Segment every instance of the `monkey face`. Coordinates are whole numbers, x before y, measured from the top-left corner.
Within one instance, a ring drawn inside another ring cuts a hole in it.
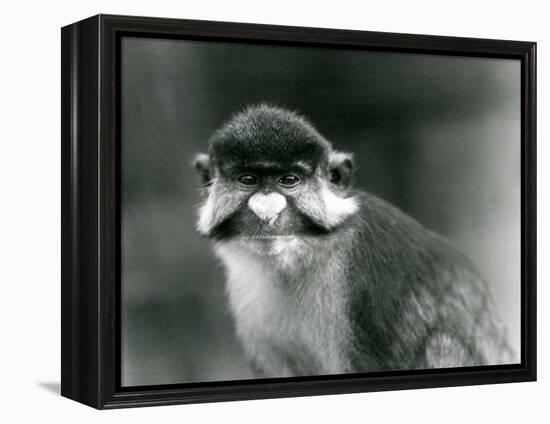
[[[315,234],[324,230],[322,226],[316,224],[301,207],[304,203],[301,199],[309,196],[309,192],[315,191],[316,178],[298,165],[284,169],[272,166],[233,164],[224,164],[208,189],[208,197],[201,211],[199,223],[199,229],[203,234],[220,239],[238,236],[256,240],[267,240],[299,234]]]
[[[304,120],[293,113],[263,106],[244,112],[244,116],[238,115],[217,133],[211,141],[209,155],[198,155],[196,165],[203,178],[207,198],[200,210],[198,228],[202,234],[216,239],[241,238],[268,243],[275,240],[299,236],[314,236],[333,230],[358,209],[355,199],[347,195],[351,172],[351,155],[335,152],[329,143]]]

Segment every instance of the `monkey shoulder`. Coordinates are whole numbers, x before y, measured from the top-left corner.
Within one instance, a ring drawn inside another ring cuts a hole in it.
[[[372,195],[359,194],[360,212],[350,224],[350,266],[348,272],[350,313],[354,336],[352,360],[356,369],[407,369],[428,367],[478,365],[491,360],[498,361],[494,346],[504,347],[505,343],[502,331],[495,322],[492,303],[486,284],[470,261],[451,242],[429,230],[394,206]]]

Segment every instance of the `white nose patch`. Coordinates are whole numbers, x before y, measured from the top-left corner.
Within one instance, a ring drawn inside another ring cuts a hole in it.
[[[287,204],[286,198],[282,195],[278,193],[272,193],[266,194],[260,193],[256,193],[249,199],[248,204],[249,208],[261,219],[270,223],[273,224],[280,213],[286,206]]]

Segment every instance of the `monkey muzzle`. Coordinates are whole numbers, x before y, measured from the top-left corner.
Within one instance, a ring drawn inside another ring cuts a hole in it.
[[[271,226],[275,223],[281,212],[286,208],[287,204],[286,197],[279,193],[273,192],[268,194],[262,193],[256,193],[248,200],[248,206],[253,213],[259,218]]]

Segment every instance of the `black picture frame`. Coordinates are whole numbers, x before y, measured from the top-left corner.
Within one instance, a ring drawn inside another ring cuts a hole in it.
[[[536,42],[526,42],[402,34],[188,20],[98,15],[62,28],[61,36],[62,56],[61,128],[62,162],[61,184],[62,192],[62,322],[61,395],[99,409],[343,393],[529,381],[536,379]],[[129,34],[150,37],[242,41],[246,42],[308,46],[330,46],[339,48],[519,59],[521,65],[521,364],[464,368],[275,379],[270,379],[120,388],[120,273],[120,158],[119,141],[120,137],[119,66],[121,37]]]

